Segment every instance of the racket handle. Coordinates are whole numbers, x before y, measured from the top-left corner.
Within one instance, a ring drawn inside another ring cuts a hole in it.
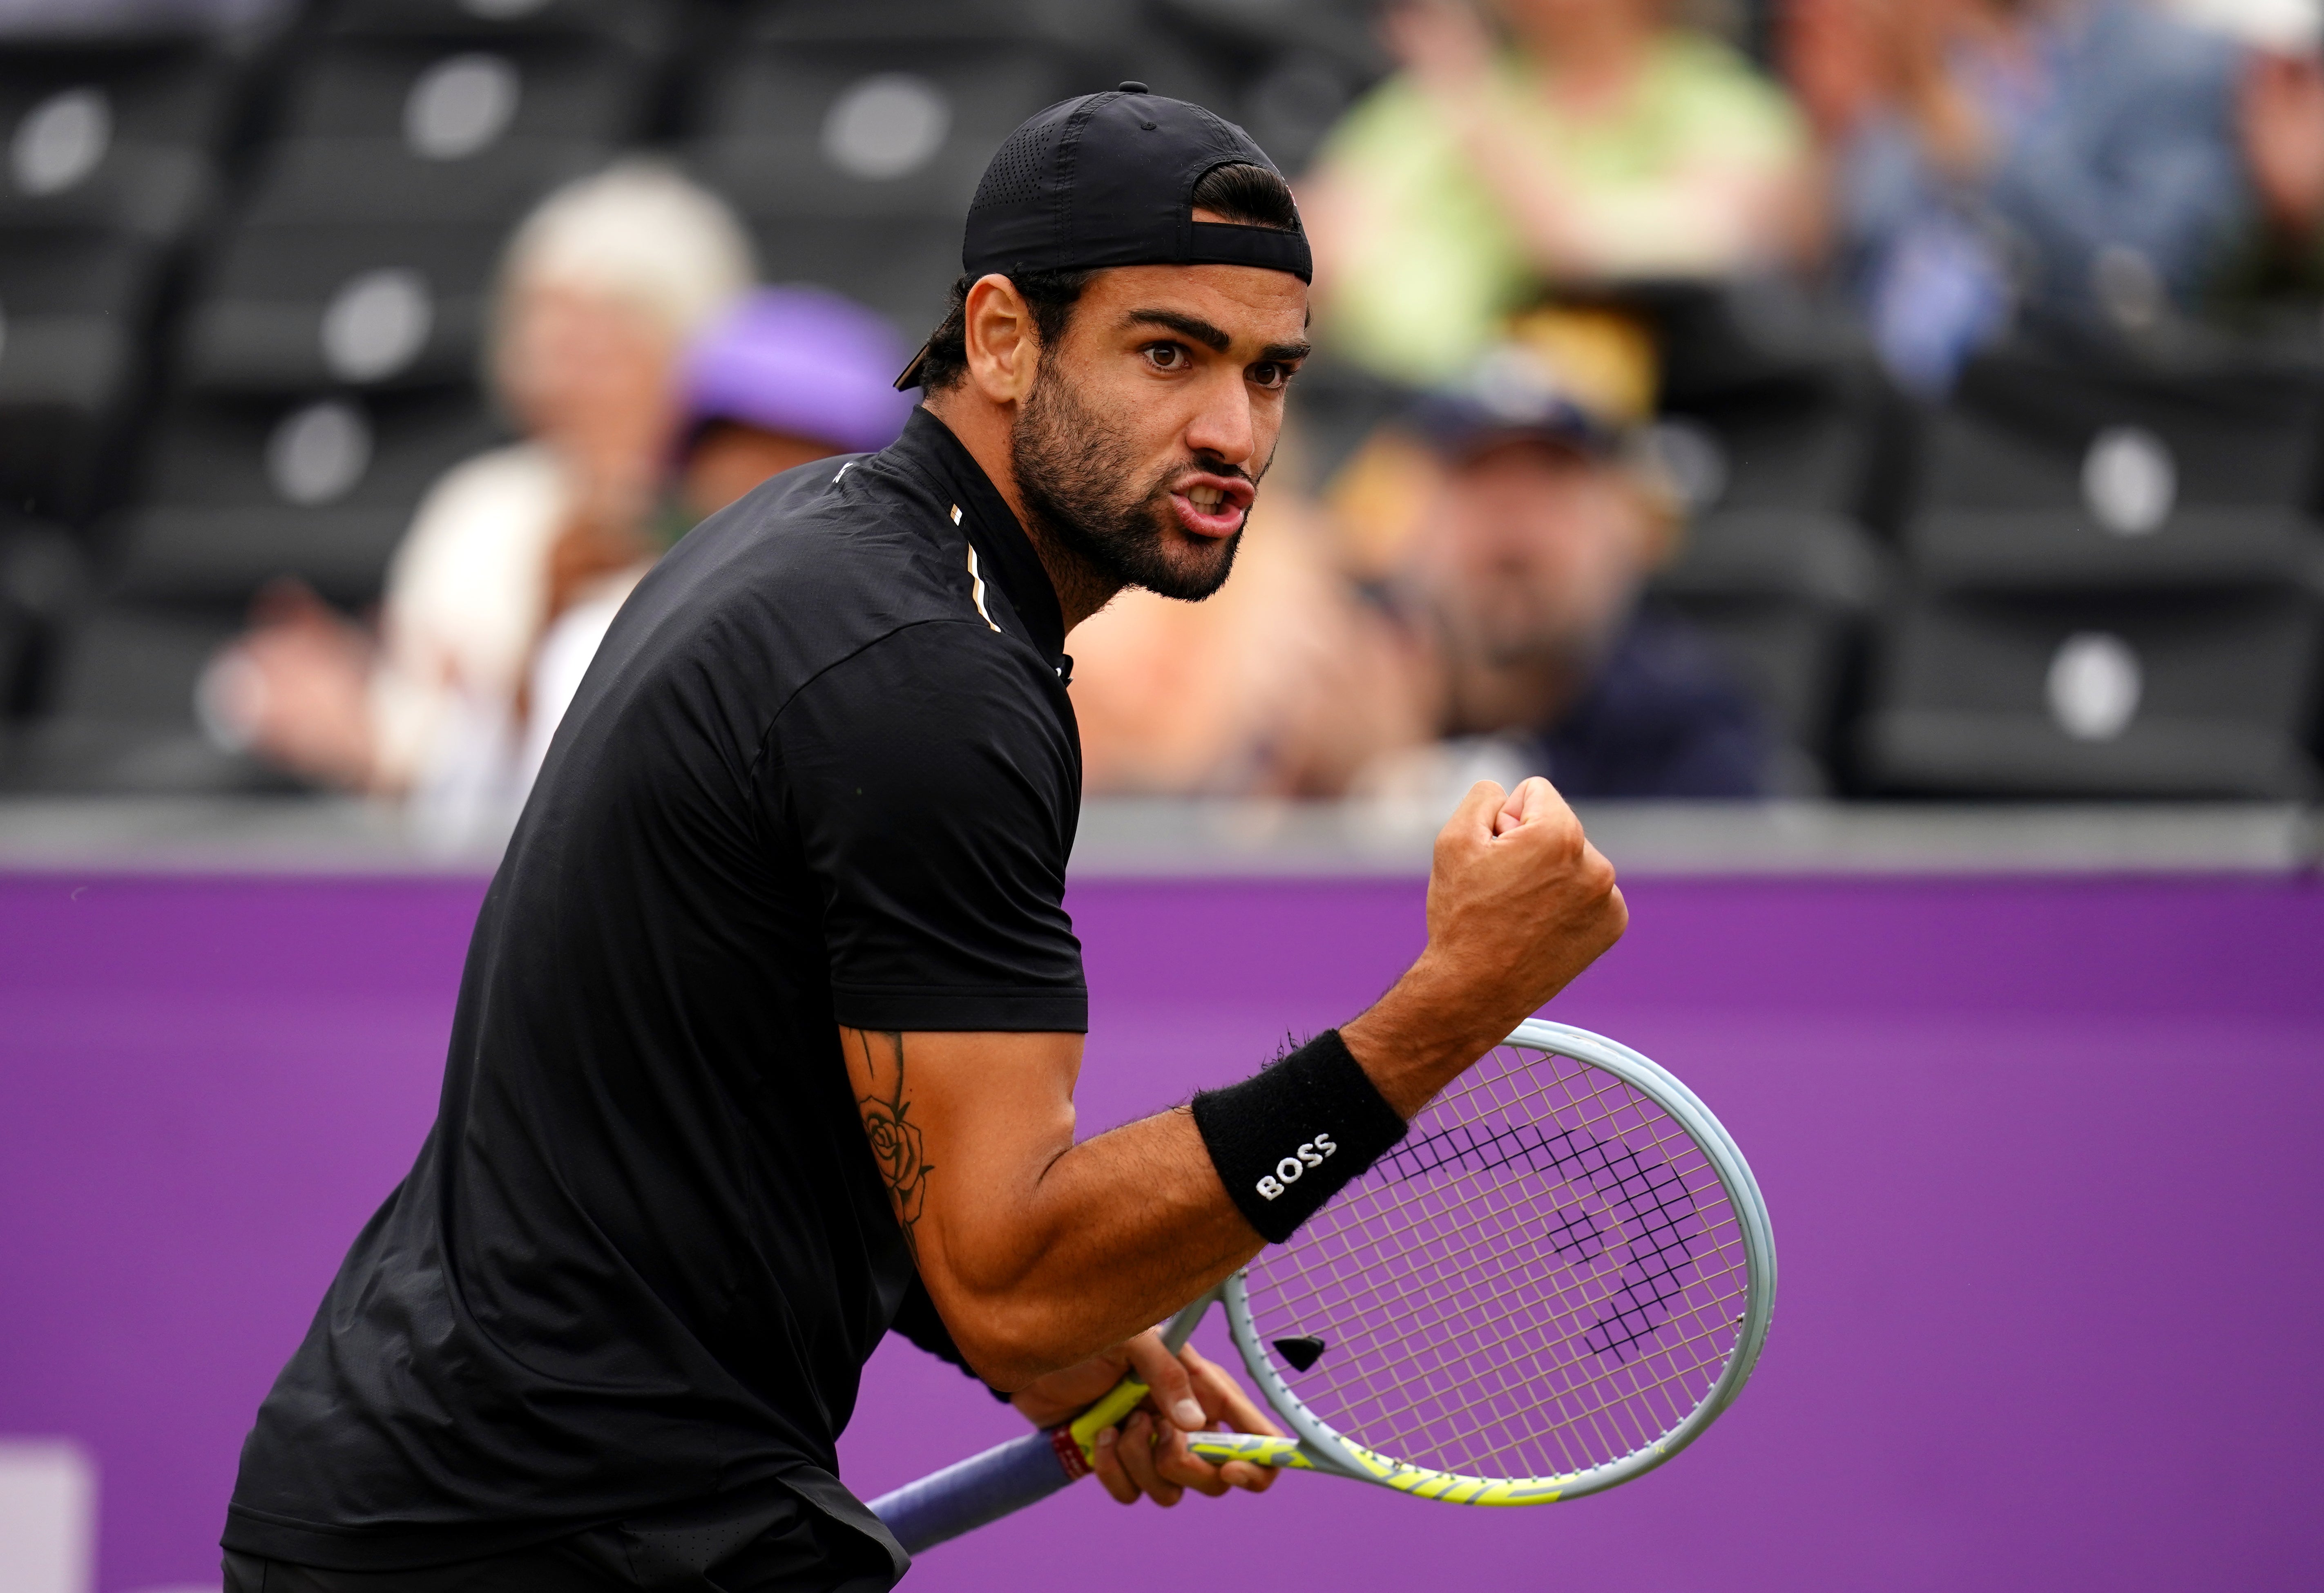
[[[1215,1466],[1235,1459],[1280,1468],[1317,1469],[1297,1439],[1252,1434],[1207,1431],[1187,1435],[1187,1448],[1196,1457]]]
[[[1028,1506],[1061,1489],[1084,1472],[1068,1468],[1054,1433],[1036,1431],[990,1449],[871,1501],[870,1506],[908,1552],[917,1553]]]

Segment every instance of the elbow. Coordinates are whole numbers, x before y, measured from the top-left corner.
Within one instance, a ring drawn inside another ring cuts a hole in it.
[[[976,1375],[993,1388],[1013,1394],[1047,1375],[1085,1358],[1094,1349],[1069,1344],[1042,1319],[1045,1314],[1005,1301],[989,1301],[971,1303],[957,1311],[948,1307],[944,1313],[957,1348]]]

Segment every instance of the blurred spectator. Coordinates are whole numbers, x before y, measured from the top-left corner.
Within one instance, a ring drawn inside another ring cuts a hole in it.
[[[812,286],[759,289],[712,324],[687,352],[682,373],[684,422],[665,544],[784,470],[843,453],[876,451],[896,440],[915,402],[892,385],[909,352],[885,320],[840,295]],[[512,799],[521,797],[541,765],[550,738],[628,592],[650,565],[650,553],[564,610],[542,636],[528,679],[523,746]]]
[[[2230,310],[2291,300],[2310,309],[2324,293],[2324,0],[2202,0],[2193,15],[2245,42],[2251,51],[2239,97],[2239,131],[2260,210],[2239,253],[2218,283],[2218,298]]]
[[[1666,0],[1495,0],[1509,42],[1502,47],[1467,0],[1408,0],[1388,14],[1389,37],[1404,68],[1360,102],[1331,137],[1302,208],[1316,243],[1320,320],[1341,350],[1385,374],[1427,385],[1462,371],[1498,334],[1504,318],[1538,298],[1543,285],[1720,275],[1784,254],[1794,240],[1807,180],[1805,132],[1785,98],[1725,45],[1668,20]]]
[[[1334,565],[1330,531],[1314,505],[1277,479],[1263,491],[1238,551],[1233,577],[1217,595],[1197,605],[1171,601],[1142,590],[1127,591],[1074,633],[1073,696],[1084,754],[1084,791],[1089,794],[1338,796],[1364,763],[1389,749],[1425,741],[1434,729],[1406,647],[1382,616],[1360,601]]]
[[[1843,267],[1891,371],[1919,392],[1943,392],[1969,352],[2001,331],[2020,309],[2094,329],[2137,331],[2196,301],[2248,212],[2249,199],[2234,116],[2239,51],[2226,38],[2193,28],[2138,0],[1793,0],[1786,42],[1792,77],[1835,161],[1835,220]]]
[[[688,340],[748,286],[753,270],[747,237],[720,201],[662,166],[630,160],[549,196],[519,228],[504,255],[489,363],[499,398],[528,440],[456,466],[426,495],[391,568],[377,642],[300,588],[281,588],[262,598],[254,631],[215,667],[204,690],[217,718],[236,727],[258,754],[311,779],[355,790],[409,796],[456,834],[511,795],[524,731],[527,675],[546,634],[567,611],[624,593],[656,550],[656,510],[678,421],[677,363]]]
[[[1644,451],[1638,425],[1646,414],[1600,382],[1582,382],[1526,347],[1496,349],[1461,382],[1433,394],[1417,407],[1412,423],[1434,452],[1433,480],[1406,558],[1402,597],[1424,641],[1446,746],[1430,757],[1398,756],[1367,772],[1367,789],[1411,792],[1439,781],[1448,761],[1462,767],[1446,784],[1494,770],[1476,760],[1475,737],[1496,743],[1508,773],[1547,774],[1569,797],[1734,798],[1764,795],[1771,753],[1756,708],[1729,681],[1705,643],[1681,621],[1641,603],[1646,576],[1669,552],[1674,523],[1672,498]],[[1650,390],[1643,373],[1620,384],[1630,394]]]

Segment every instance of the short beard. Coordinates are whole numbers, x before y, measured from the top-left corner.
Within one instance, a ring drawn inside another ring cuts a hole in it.
[[[1045,356],[1034,387],[1011,428],[1016,479],[1035,530],[1081,560],[1098,582],[1111,589],[1137,586],[1174,600],[1200,601],[1218,592],[1231,571],[1241,530],[1213,544],[1196,539],[1192,559],[1172,560],[1170,485],[1195,465],[1172,466],[1144,486],[1130,485],[1135,462],[1130,445],[1084,403],[1070,380]],[[1241,474],[1231,467],[1205,467],[1221,475]]]

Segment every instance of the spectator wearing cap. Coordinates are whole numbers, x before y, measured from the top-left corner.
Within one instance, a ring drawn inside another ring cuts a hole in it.
[[[1407,423],[1434,456],[1433,481],[1405,560],[1397,596],[1421,643],[1447,748],[1376,764],[1364,783],[1372,791],[1434,785],[1430,771],[1469,760],[1476,739],[1489,739],[1517,772],[1544,774],[1575,798],[1746,798],[1766,794],[1770,752],[1757,711],[1694,631],[1640,601],[1646,578],[1669,546],[1673,524],[1668,498],[1642,453],[1638,398],[1646,385],[1641,372],[1618,384],[1582,380],[1531,346],[1507,345],[1416,405]]]
[[[542,641],[563,613],[627,586],[653,546],[656,511],[678,420],[678,362],[690,340],[749,287],[755,269],[746,234],[721,201],[666,167],[633,158],[552,193],[518,227],[503,255],[486,362],[493,389],[524,440],[455,466],[426,495],[392,563],[375,639],[299,588],[276,588],[262,597],[254,631],[213,665],[205,697],[258,755],[317,783],[410,800],[433,828],[457,836],[504,799],[513,748],[521,745],[527,678]]]
[[[895,441],[914,405],[891,382],[908,351],[884,319],[843,296],[807,285],[756,290],[710,325],[686,355],[681,379],[684,415],[672,497],[662,516],[669,542],[783,471],[842,454],[872,452]],[[624,569],[599,580],[589,594],[563,611],[541,638],[530,671],[523,746],[506,804],[521,799],[539,771],[551,737],[618,609],[661,550],[657,544]]]
[[[1301,190],[1320,264],[1318,323],[1335,348],[1387,375],[1423,385],[1448,380],[1480,356],[1507,318],[1552,286],[1721,276],[1796,250],[1810,184],[1805,129],[1784,96],[1722,42],[1671,21],[1666,0],[1494,0],[1509,42],[1502,46],[1467,4],[1406,0],[1389,13],[1389,36],[1404,67],[1354,107],[1328,142],[1318,171]]]
[[[693,523],[706,518],[777,473],[832,455],[876,451],[895,440],[914,406],[891,381],[908,353],[893,329],[879,316],[839,294],[814,287],[798,285],[757,290],[714,324],[688,352],[683,379],[686,427],[678,488],[678,505]]]

